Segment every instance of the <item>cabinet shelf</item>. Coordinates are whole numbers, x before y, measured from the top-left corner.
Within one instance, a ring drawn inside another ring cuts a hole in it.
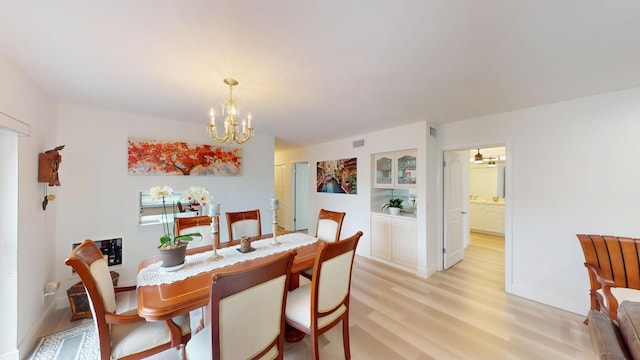
[[[411,188],[416,186],[416,167],[417,163],[416,158],[416,150],[402,151],[374,154],[373,167],[374,167],[373,182],[375,188]]]
[[[392,216],[385,214],[379,214],[371,213],[371,253],[374,258],[381,260],[408,270],[415,270],[417,267],[417,243],[416,220],[397,216]]]

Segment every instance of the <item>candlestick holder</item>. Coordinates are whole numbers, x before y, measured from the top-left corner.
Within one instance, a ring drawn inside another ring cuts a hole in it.
[[[270,243],[271,246],[277,246],[282,244],[277,240],[276,232],[277,228],[277,210],[279,207],[279,199],[275,198],[272,198],[270,204],[271,202],[272,216],[272,231],[273,237],[271,242]]]
[[[206,260],[211,261],[216,261],[220,260],[224,258],[224,256],[217,253],[217,249],[219,245],[219,215],[214,213],[212,216],[211,230],[211,234],[213,243],[213,254]],[[219,203],[218,208],[219,210]]]

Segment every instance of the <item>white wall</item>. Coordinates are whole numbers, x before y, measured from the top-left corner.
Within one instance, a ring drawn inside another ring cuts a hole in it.
[[[498,167],[487,167],[487,164],[479,165],[473,164],[470,168],[470,194],[476,195],[480,198],[486,200],[491,200],[494,196],[498,196]]]
[[[433,166],[427,160],[427,139],[428,127],[426,121],[405,126],[392,128],[381,131],[310,146],[302,149],[278,152],[275,157],[275,165],[286,165],[285,173],[291,174],[291,163],[308,161],[309,165],[309,233],[315,233],[317,214],[321,208],[346,212],[342,230],[342,237],[349,236],[360,230],[364,232],[357,249],[359,255],[370,257],[370,221],[372,174],[371,155],[375,153],[417,148],[418,160],[417,200],[418,266],[417,274],[427,277],[427,209],[428,205],[427,192],[427,167]],[[356,157],[358,162],[357,195],[351,195],[316,192],[316,162],[347,158]],[[352,148],[352,141],[364,138],[365,147]],[[285,206],[281,216],[291,218],[290,207]],[[291,203],[291,193],[285,198],[281,199],[281,203]],[[436,140],[430,140],[434,145]],[[290,182],[286,187],[291,188]]]
[[[148,139],[178,141],[209,144],[214,143],[205,132],[206,119],[203,115],[203,123],[190,123],[71,105],[59,105],[58,119],[58,135],[61,143],[66,143],[60,173],[62,185],[58,190],[58,223],[56,235],[56,273],[64,289],[79,279],[71,276],[71,270],[63,263],[73,244],[86,239],[106,239],[123,237],[123,265],[114,267],[120,274],[119,284],[134,284],[139,262],[145,258],[156,256],[162,229],[160,225],[139,226],[137,222],[138,208],[138,192],[154,186],[168,185],[181,191],[191,185],[205,186],[217,202],[221,203],[222,219],[224,212],[260,208],[263,220],[263,232],[271,232],[269,201],[274,195],[273,157],[274,141],[273,136],[257,135],[249,142],[241,146],[243,159],[242,176],[148,176],[127,174],[127,137]],[[227,239],[226,221],[221,221],[221,233],[223,241]],[[61,298],[61,304],[69,302]]]
[[[3,252],[2,268],[11,279],[9,285],[2,280],[2,302],[8,306],[3,308],[3,320],[0,326],[0,359],[18,359],[18,349],[22,357],[31,349],[34,339],[32,330],[40,324],[47,309],[52,303],[52,298],[42,299],[42,289],[45,283],[53,280],[55,241],[51,241],[55,232],[56,207],[53,203],[45,212],[41,210],[41,202],[44,195],[44,185],[37,182],[38,153],[56,147],[55,124],[55,103],[9,59],[0,53],[0,111],[21,122],[20,131],[30,133],[30,136],[3,138],[3,152],[13,153],[17,162],[12,168],[6,168],[7,163],[2,163],[2,171],[14,172],[17,182],[11,191],[18,196],[13,208],[13,214],[18,214],[12,230],[2,230],[12,232],[18,237],[2,238],[0,248]],[[3,192],[3,202],[11,203],[12,194]],[[2,217],[10,217],[5,204],[2,208]],[[10,256],[9,262],[4,263],[4,256]]]
[[[512,258],[512,270],[507,276],[508,286],[514,294],[577,313],[586,314],[589,308],[589,285],[582,252],[575,234],[580,233],[592,233],[639,237],[640,208],[637,203],[640,196],[638,157],[640,153],[640,88],[628,90],[446,124],[439,127],[441,149],[447,149],[496,144],[507,144],[507,197],[506,251]]]

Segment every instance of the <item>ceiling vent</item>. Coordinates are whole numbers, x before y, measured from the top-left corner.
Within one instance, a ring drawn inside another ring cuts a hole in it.
[[[352,144],[353,148],[364,147],[364,139],[360,139],[358,140],[354,140]]]

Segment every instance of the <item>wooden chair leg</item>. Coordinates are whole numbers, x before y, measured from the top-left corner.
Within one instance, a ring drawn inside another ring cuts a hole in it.
[[[311,350],[312,360],[319,360],[319,347],[318,349],[319,343],[318,334],[313,331],[310,332]]]
[[[350,353],[350,348],[349,331],[348,314],[342,319],[343,325],[343,343],[345,359],[348,360],[351,358]]]

